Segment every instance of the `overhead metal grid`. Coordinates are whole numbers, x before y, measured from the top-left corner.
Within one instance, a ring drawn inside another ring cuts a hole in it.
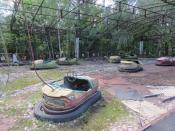
[[[77,28],[78,26],[79,32],[80,34],[87,33],[93,28],[97,27],[98,24],[103,22],[107,17],[108,21],[108,22],[111,26],[112,27],[106,29],[102,32],[98,32],[98,34],[104,34],[110,32],[114,29],[119,28],[117,27],[122,27],[130,32],[137,32],[137,28],[141,28],[146,24],[151,24],[153,25],[160,24],[160,20],[163,23],[167,23],[172,26],[174,27],[175,25],[175,20],[174,15],[171,14],[173,13],[168,13],[166,8],[166,10],[162,9],[165,7],[168,8],[169,11],[174,10],[174,2],[170,0],[159,0],[159,2],[151,4],[152,5],[147,5],[140,7],[136,5],[132,5],[121,1],[116,1],[115,4],[106,7],[106,6],[99,4],[97,4],[97,0],[92,1],[94,2],[90,2],[83,0],[79,0],[79,4],[75,5],[72,4],[72,9],[61,8],[61,9],[49,7],[43,4],[49,0],[41,0],[40,4],[31,4],[24,1],[26,0],[15,0],[14,5],[14,9],[5,9],[8,10],[13,11],[13,12],[10,25],[11,29],[11,31],[16,31],[18,30],[26,32],[26,24],[33,27],[34,31],[35,32],[40,31],[44,28],[48,28],[51,32],[55,32],[59,29],[60,30],[62,35],[66,34],[66,32],[69,32],[76,33]],[[29,14],[33,15],[32,22],[28,23],[24,23],[20,25],[19,23],[16,23],[16,17],[18,13]],[[61,20],[66,20],[84,22],[81,26],[77,25],[73,28],[67,26],[66,28],[57,27],[57,25]],[[85,4],[88,5],[93,5],[99,7],[100,10],[95,15],[88,12],[79,12],[77,11],[80,7],[83,11],[83,7]],[[36,18],[38,17],[42,17],[46,19],[48,18],[46,17],[52,17],[54,21],[50,24],[43,25],[41,24],[40,26],[35,24]],[[58,15],[45,14],[40,10],[44,10],[43,9],[53,10],[58,12]],[[25,5],[35,9],[33,12],[25,10],[20,10],[19,6],[23,6]],[[90,19],[82,19],[72,18],[68,17],[71,15],[80,15],[84,17],[88,17]],[[128,14],[131,16],[126,19],[123,19],[123,16],[113,17],[119,15],[120,11],[121,12]],[[105,8],[111,12],[109,13],[104,16],[103,13],[103,9]],[[163,8],[155,11],[155,8],[159,8]],[[142,12],[143,13],[138,13],[138,12]],[[95,27],[92,25],[96,25]],[[3,25],[3,23],[0,24]],[[4,23],[7,24],[9,23]]]

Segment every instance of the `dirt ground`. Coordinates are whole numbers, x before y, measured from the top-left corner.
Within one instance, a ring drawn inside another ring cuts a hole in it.
[[[164,113],[164,106],[170,107],[170,109],[174,108],[173,103],[160,103],[167,96],[154,97],[146,99],[146,101],[160,108],[162,112],[156,116],[155,116],[149,121],[150,117],[144,116],[146,111],[142,114],[134,110],[135,108],[132,109],[128,103],[131,102],[131,100],[136,101],[140,101],[141,98],[145,100],[144,96],[149,95],[154,93],[150,90],[149,86],[157,86],[161,87],[164,86],[164,88],[171,86],[175,86],[175,66],[173,67],[169,66],[165,67],[161,66],[155,66],[155,59],[141,59],[143,66],[144,70],[140,72],[136,73],[122,73],[118,71],[118,64],[111,64],[104,61],[99,60],[91,61],[82,61],[80,65],[66,66],[60,66],[55,70],[66,72],[64,73],[73,71],[81,75],[88,75],[97,78],[99,81],[101,89],[109,92],[111,96],[117,97],[122,96],[121,100],[125,104],[129,111],[136,112],[135,119],[136,119],[135,123],[130,122],[123,124],[116,123],[112,124],[109,130],[116,130],[121,129],[121,131],[124,129],[128,129],[132,131],[136,130],[137,125],[139,130],[146,125],[150,123],[160,116],[161,113]],[[29,71],[29,66],[16,67],[10,67],[9,80],[13,80],[25,74],[29,74],[34,71]],[[8,123],[14,124],[14,122],[10,117],[9,119],[3,115],[0,114],[0,128],[5,130],[9,128],[5,126]],[[0,82],[5,82],[7,78],[8,67],[0,67]],[[29,89],[26,91],[30,91]],[[140,115],[140,117],[137,116]]]

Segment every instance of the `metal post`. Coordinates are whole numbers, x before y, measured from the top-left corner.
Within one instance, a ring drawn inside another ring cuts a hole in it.
[[[58,28],[57,32],[58,40],[59,53],[59,58],[63,57],[62,56],[61,44],[60,35],[60,30]]]
[[[140,41],[139,46],[140,55],[143,55],[143,41]]]
[[[77,37],[75,43],[75,58],[79,59],[79,37]]]
[[[75,47],[75,58],[79,59],[79,41],[80,31],[79,26],[77,29],[76,27],[76,34]],[[79,7],[77,11],[78,17],[78,21],[80,21],[80,11]],[[77,0],[77,6],[78,8],[80,4],[80,0]],[[75,26],[77,27],[77,25]]]

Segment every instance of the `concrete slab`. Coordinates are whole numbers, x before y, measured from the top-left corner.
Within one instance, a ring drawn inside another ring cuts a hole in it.
[[[128,107],[138,113],[142,116],[146,118],[155,118],[162,114],[166,113],[167,111],[167,110],[161,107],[159,107],[152,103],[147,101],[139,101],[127,100],[123,100],[122,103],[123,103]]]
[[[161,93],[166,97],[170,97],[175,96],[175,86],[149,86],[149,91],[153,93],[154,94],[161,94]]]
[[[142,102],[143,98],[143,95],[138,91],[134,89],[127,89],[129,90],[123,89],[118,89],[116,93],[117,97],[123,100],[133,100],[140,101],[141,100]]]

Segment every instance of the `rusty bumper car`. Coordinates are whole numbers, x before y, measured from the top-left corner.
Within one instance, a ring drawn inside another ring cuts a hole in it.
[[[156,60],[156,65],[159,66],[175,66],[175,57],[161,57]]]
[[[121,65],[119,65],[118,70],[121,72],[127,72],[131,73],[138,72],[143,70],[143,68],[140,62],[141,61],[136,60],[134,61],[121,61]]]
[[[101,98],[101,93],[98,88],[98,81],[95,79],[85,76],[75,76],[77,77],[70,76],[66,76],[63,81],[56,81],[44,86],[42,89],[43,95],[43,101],[42,101],[35,105],[34,112],[35,117],[43,120],[47,120],[55,122],[65,122],[73,120],[79,117],[91,106]]]

